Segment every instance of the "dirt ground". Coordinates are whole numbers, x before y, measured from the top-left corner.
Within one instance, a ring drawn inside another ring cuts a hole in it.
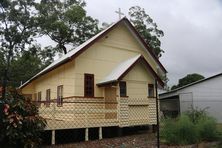
[[[155,138],[154,134],[146,133],[145,135],[144,133],[142,134],[135,135],[120,137],[103,139],[101,140],[96,140],[92,141],[84,142],[69,144],[56,145],[52,146],[47,146],[47,148],[133,148],[137,147],[142,148],[156,148],[156,145]]]
[[[107,138],[100,140],[95,140],[84,142],[85,141],[72,143],[66,144],[59,144],[47,146],[44,146],[44,148],[156,148],[156,139],[155,134],[149,131],[150,132],[146,132],[138,133],[126,136],[117,137],[111,138]],[[160,147],[163,148],[220,148],[216,142],[206,143],[203,142],[203,143],[185,146],[172,146],[161,144]],[[64,139],[66,137],[65,135]]]

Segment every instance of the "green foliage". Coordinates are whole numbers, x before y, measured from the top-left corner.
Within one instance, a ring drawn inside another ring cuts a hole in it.
[[[14,52],[16,51],[23,50],[25,45],[31,43],[32,39],[31,35],[32,36],[34,36],[36,32],[35,21],[35,16],[31,15],[33,7],[34,7],[34,0],[2,0],[0,4],[0,30],[1,46],[2,50],[7,52],[10,50],[14,50]]]
[[[34,13],[34,7],[35,3],[34,0],[2,0],[0,3],[0,42],[1,40],[0,45],[1,43],[0,49],[3,54],[2,58],[4,62],[5,63],[1,64],[3,69],[3,88],[7,87],[7,79],[9,78],[8,74],[9,68],[10,68],[12,59],[16,56],[16,54],[24,50],[25,49],[25,45],[30,44],[33,40],[33,38],[36,34],[37,29],[36,28],[36,21]],[[3,91],[3,98],[5,98],[5,90],[4,88]]]
[[[173,85],[171,88],[171,90],[177,89],[179,87],[177,85]]]
[[[216,124],[216,122],[214,118],[208,117],[204,117],[206,118],[202,118],[197,122],[196,126],[200,136],[201,140],[208,141],[214,141],[219,139],[220,138],[220,134],[217,129]]]
[[[162,48],[161,50],[161,43],[159,39],[161,37],[164,35],[163,31],[159,29],[157,25],[150,16],[146,13],[144,9],[138,6],[134,6],[129,9],[129,11],[130,21],[133,23],[136,29],[145,41],[148,46],[152,48],[154,53],[157,57],[161,57],[163,52],[164,52]]]
[[[17,57],[13,59],[11,63],[11,67],[9,71],[9,86],[13,86],[16,87],[20,86],[20,82],[24,82],[31,78],[32,77],[37,73],[50,64],[53,60],[54,54],[54,50],[50,49],[51,48],[44,49],[44,50],[37,46],[32,46],[26,50],[21,53],[22,54],[17,55]]]
[[[179,83],[176,85],[172,86],[171,90],[173,90],[180,87],[184,86],[197,81],[204,79],[205,77],[199,74],[195,73],[191,74],[189,74],[186,76],[180,79],[179,78]]]
[[[187,115],[188,115],[192,122],[196,125],[196,129],[198,130],[200,136],[200,140],[204,140],[209,141],[217,140],[220,136],[219,134],[220,134],[218,130],[216,124],[217,126],[216,120],[213,118],[208,116],[206,110],[209,108],[200,109],[191,107],[191,110],[187,111],[186,114]]]
[[[39,46],[35,45],[31,46],[28,49],[21,52],[11,60],[11,65],[8,71],[8,86],[11,86],[16,87],[20,86],[21,82],[25,82],[26,81],[32,77],[37,73],[50,64],[53,60],[54,54],[55,56],[55,51],[50,47],[44,48],[46,49],[41,49]],[[0,58],[0,62],[2,60],[3,62],[3,64],[0,63],[0,76],[3,76],[4,72],[3,70],[4,70],[5,63],[4,59],[1,59]],[[3,81],[0,81],[0,85],[2,85],[1,82]],[[0,56],[1,58],[1,54],[0,52]]]
[[[3,76],[4,71],[5,67],[4,69],[5,64],[4,55],[2,51],[0,49],[0,79],[2,75]],[[0,83],[1,85],[1,81]]]
[[[195,108],[191,106],[190,110],[189,110],[184,114],[188,115],[188,116],[194,124],[198,123],[201,119],[204,119],[208,117],[207,114],[206,110],[209,108],[199,109],[200,108]]]
[[[162,138],[164,139],[166,143],[171,144],[183,144],[181,145],[188,144],[192,144],[198,142],[199,138],[198,137],[198,133],[196,129],[195,131],[195,126],[188,116],[184,115],[183,115],[175,121],[172,119],[168,119],[165,121],[160,133]]]
[[[18,87],[21,81],[25,81],[41,70],[52,62],[56,51],[62,51],[67,52],[65,45],[68,44],[72,44],[76,46],[80,44],[98,32],[98,26],[97,28],[98,21],[89,16],[86,15],[86,11],[82,8],[86,5],[84,1],[80,0],[68,0],[64,1],[58,0],[43,0],[39,1],[31,0],[3,0],[0,4],[0,38],[1,42],[0,53],[0,83],[4,88],[8,85]],[[58,44],[56,49],[49,46],[44,49],[37,47],[33,44],[34,39],[39,35],[47,35]]]
[[[55,48],[60,52],[64,52],[66,55],[67,51],[67,50],[65,46],[67,44],[71,44],[75,46],[76,46],[82,43],[97,33],[98,33],[98,21],[89,16],[86,15],[86,11],[84,10],[85,2],[81,0],[68,0],[64,1],[58,0],[41,0],[41,2],[36,5],[36,8],[38,12],[38,22],[41,33],[41,34],[49,36],[51,39],[57,43],[57,47]]]
[[[221,134],[218,130],[216,124],[217,126],[216,120],[213,118],[208,116],[206,112],[206,109],[192,109],[192,110],[182,115],[176,119],[165,119],[160,123],[164,125],[161,128],[161,137],[166,143],[171,144],[191,144],[196,143],[200,141],[215,141],[221,138]]]
[[[0,98],[0,141],[1,147],[35,147],[39,145],[41,141],[40,136],[41,131],[45,128],[46,124],[46,122],[43,118],[38,115],[38,109],[35,104],[32,103],[30,99],[26,99],[15,91],[10,90],[5,99]]]

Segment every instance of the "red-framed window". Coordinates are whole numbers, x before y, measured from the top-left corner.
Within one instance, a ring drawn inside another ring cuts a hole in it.
[[[152,84],[148,84],[148,97],[154,97],[154,85]]]
[[[87,97],[94,97],[94,75],[92,74],[84,74],[84,96]]]
[[[127,89],[126,82],[124,81],[120,81],[119,83],[120,93],[120,97],[126,97],[127,95]]]
[[[57,106],[62,106],[63,100],[63,85],[59,85],[61,86],[57,86]]]
[[[37,100],[37,93],[34,93],[34,100],[32,101],[36,102]]]
[[[46,104],[45,102],[46,107],[49,107],[50,105],[51,95],[51,91],[52,90],[48,89],[46,91]]]
[[[39,93],[38,91],[37,98],[37,105],[40,106],[41,106],[42,95],[41,90]]]

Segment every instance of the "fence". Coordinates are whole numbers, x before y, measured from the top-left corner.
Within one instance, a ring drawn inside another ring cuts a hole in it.
[[[122,98],[122,97],[115,100],[106,99],[102,98],[72,98],[64,99],[59,105],[56,101],[46,102],[38,102],[39,108],[39,112],[42,117],[46,119],[47,123],[45,130],[51,132],[51,144],[57,143],[56,134],[59,131],[64,130],[69,131],[81,129],[85,132],[80,136],[84,137],[84,141],[88,141],[90,136],[88,131],[92,129],[97,130],[96,132],[98,139],[102,139],[104,131],[107,127],[119,129],[124,129],[127,127],[138,127],[152,125],[156,124],[156,98]],[[114,131],[110,131],[111,135]]]

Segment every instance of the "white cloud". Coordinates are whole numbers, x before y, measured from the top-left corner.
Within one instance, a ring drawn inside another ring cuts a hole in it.
[[[222,51],[221,47],[222,43],[222,26],[220,21],[222,17],[222,4],[220,0],[172,0],[168,1],[164,0],[120,0],[105,1],[97,0],[86,0],[87,4],[87,13],[103,22],[115,22],[118,18],[117,14],[114,12],[120,7],[125,14],[127,14],[129,8],[132,6],[138,5],[144,8],[147,12],[157,23],[160,28],[164,31],[165,35],[162,39],[162,46],[165,51],[165,53],[161,59],[161,61],[168,71],[168,75],[170,80],[169,85],[177,83],[177,80],[189,73],[197,72],[205,76],[209,76],[217,73],[222,72],[222,59],[221,57]]]
[[[110,1],[92,0],[86,0],[87,5],[86,9],[88,14],[93,17],[99,19],[100,22],[107,22],[109,23],[118,21],[118,15],[114,12],[120,8],[121,8],[124,14],[127,15],[128,9],[132,6],[138,5],[144,8],[147,12],[164,32],[165,36],[161,39],[162,43],[162,48],[166,51],[160,59],[168,71],[169,85],[176,84],[178,79],[186,75],[186,74],[196,72],[204,75],[205,76],[210,76],[217,73],[222,72],[222,57],[221,59],[222,51],[222,27],[221,23],[222,13],[222,0],[135,0],[114,0]],[[44,38],[39,41],[44,45],[48,45],[52,43],[48,38]]]

